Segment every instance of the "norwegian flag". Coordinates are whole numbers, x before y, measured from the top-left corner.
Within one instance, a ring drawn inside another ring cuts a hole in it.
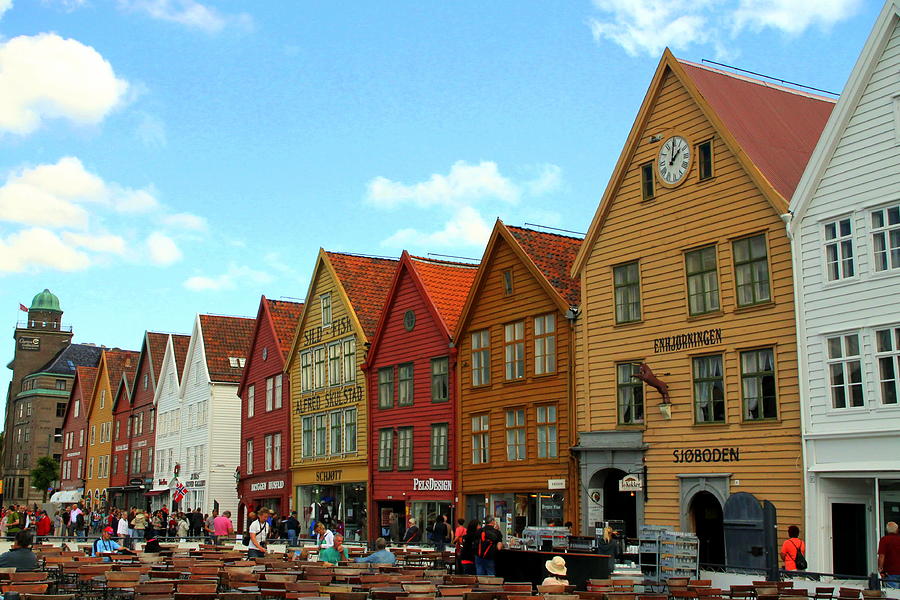
[[[180,503],[183,499],[187,493],[187,489],[185,485],[180,481],[178,481],[175,487],[173,495],[173,501],[176,503]]]
[[[28,308],[24,305],[20,303],[19,306],[19,310],[25,312],[29,312]]]

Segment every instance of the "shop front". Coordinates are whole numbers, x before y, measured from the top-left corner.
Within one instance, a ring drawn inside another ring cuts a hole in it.
[[[543,489],[487,494],[466,494],[466,514],[468,519],[479,519],[494,517],[498,520],[498,527],[505,535],[519,537],[526,527],[564,526],[566,521],[567,499],[567,479],[546,479],[547,487]]]
[[[294,472],[296,502],[301,538],[306,534],[311,534],[314,523],[322,522],[333,531],[341,533],[350,541],[366,541],[368,522],[366,504],[367,500],[366,467],[357,465],[334,468],[328,468],[320,465],[317,470],[303,470]]]
[[[456,517],[455,504],[456,500],[453,480],[448,478],[420,477],[411,476],[390,486],[380,485],[379,497],[374,499],[374,504],[377,511],[377,520],[371,524],[370,536],[390,536],[391,513],[397,514],[400,524],[399,528],[401,537],[409,523],[409,518],[414,518],[422,533],[420,544],[432,544],[428,534],[438,515],[443,516],[451,530]]]
[[[290,498],[291,492],[290,473],[270,473],[254,477],[246,477],[241,482],[241,494],[240,499],[241,507],[237,516],[239,530],[243,530],[247,514],[262,507],[266,507],[282,518],[286,517],[292,509]]]

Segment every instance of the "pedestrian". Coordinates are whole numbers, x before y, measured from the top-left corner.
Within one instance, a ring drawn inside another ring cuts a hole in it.
[[[497,551],[503,548],[502,535],[496,527],[496,517],[487,517],[484,527],[480,531],[475,560],[477,575],[495,575],[495,559]]]
[[[878,545],[878,569],[882,579],[885,581],[885,587],[895,589],[900,587],[900,534],[898,534],[898,523],[891,521],[886,524],[886,535],[881,538]]]
[[[781,557],[784,562],[784,566],[785,570],[790,571],[806,570],[807,564],[805,556],[806,552],[805,542],[799,537],[800,533],[799,527],[795,525],[791,525],[788,529],[788,539],[783,543],[781,551]]]
[[[132,544],[129,525],[128,524],[127,515],[122,514],[117,523],[117,533],[120,543],[123,547],[130,548]]]
[[[216,544],[214,531],[215,527],[214,521],[218,516],[218,511],[213,509],[213,512],[205,518],[203,527],[205,533],[206,543],[211,544]]]
[[[466,531],[462,538],[458,558],[460,565],[460,573],[464,575],[476,575],[476,567],[475,563],[478,543],[479,541],[479,521],[473,518],[468,524]]]
[[[418,526],[417,526],[415,518],[410,518],[408,522],[408,526],[404,534],[403,539],[403,544],[416,544],[420,542],[421,538],[421,532]]]
[[[4,518],[4,522],[6,526],[6,533],[9,538],[14,538],[16,533],[22,530],[22,518],[20,514],[16,509],[15,505],[10,505],[8,510]]]
[[[316,526],[316,545],[319,549],[319,550],[333,546],[334,540],[334,533],[325,527],[324,523],[320,522]]]
[[[267,508],[263,507],[257,511],[257,520],[251,523],[248,529],[249,537],[248,552],[247,559],[265,557],[267,551],[266,546],[269,531],[268,518],[269,512]]]
[[[39,510],[37,519],[35,525],[35,532],[38,537],[43,537],[50,536],[53,531],[53,522],[45,510]]]
[[[397,542],[401,541],[401,531],[400,527],[398,514],[394,512],[390,513],[389,526],[389,534],[391,542]]]
[[[446,548],[446,544],[449,537],[448,525],[444,521],[444,517],[441,515],[437,515],[432,530],[432,539],[436,551],[443,552]]]
[[[178,512],[176,520],[176,530],[175,535],[181,538],[185,538],[189,536],[191,531],[190,524],[187,518],[183,512]]]
[[[136,512],[132,521],[132,527],[134,531],[134,537],[141,540],[146,539],[147,535],[148,521],[147,516],[142,509],[138,509]]]
[[[228,541],[228,539],[234,535],[234,529],[230,511],[226,511],[220,516],[216,516],[213,523],[213,532],[215,543],[218,545]]]
[[[285,520],[284,524],[289,546],[295,546],[297,543],[298,532],[300,529],[300,524],[297,518],[297,511],[291,511],[290,516]]]
[[[189,523],[190,531],[189,535],[192,537],[198,537],[202,536],[204,520],[200,507],[196,507],[193,512],[191,512],[187,515]]]

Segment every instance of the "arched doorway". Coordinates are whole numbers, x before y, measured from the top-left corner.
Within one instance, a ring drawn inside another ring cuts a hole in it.
[[[591,477],[589,488],[595,491],[589,500],[597,504],[603,521],[620,520],[625,523],[625,536],[632,538],[637,537],[637,499],[634,492],[619,492],[619,482],[627,473],[621,470],[611,468],[599,471]]]
[[[693,525],[693,529],[699,540],[699,562],[720,565],[725,563],[723,511],[721,504],[714,494],[707,491],[698,491],[690,501],[689,511]]]

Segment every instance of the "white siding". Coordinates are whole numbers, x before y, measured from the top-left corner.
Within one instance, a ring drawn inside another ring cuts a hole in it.
[[[210,512],[212,504],[208,494],[209,476],[208,460],[202,466],[195,463],[193,449],[199,446],[206,446],[206,453],[208,457],[210,439],[209,424],[201,425],[196,412],[197,405],[205,401],[211,404],[211,387],[206,365],[203,334],[198,316],[195,322],[188,354],[186,358],[180,405],[179,438],[182,469],[179,479],[189,486],[189,492],[182,503],[182,510],[194,509],[198,503],[190,493],[196,489],[205,490],[200,507],[203,512]],[[206,486],[202,488],[193,488],[193,481],[206,481]]]
[[[180,436],[167,425],[173,422],[170,415],[180,407],[179,395],[180,391],[172,338],[170,336],[167,342],[164,356],[160,371],[160,379],[155,394],[155,401],[157,422],[155,426],[156,437],[154,455],[154,487],[158,489],[165,487],[160,484],[160,480],[167,480],[167,486],[171,485],[172,469],[163,465],[160,461],[167,456],[169,451],[173,452],[174,462],[180,462]],[[153,505],[157,508],[163,501],[168,502],[168,496]]]
[[[211,511],[214,499],[219,502],[220,511],[231,510],[233,514],[237,514],[238,499],[234,474],[240,462],[241,440],[241,401],[237,394],[238,384],[213,383],[211,401],[209,405],[209,438],[207,455],[208,469],[207,485],[208,507],[205,511]]]

